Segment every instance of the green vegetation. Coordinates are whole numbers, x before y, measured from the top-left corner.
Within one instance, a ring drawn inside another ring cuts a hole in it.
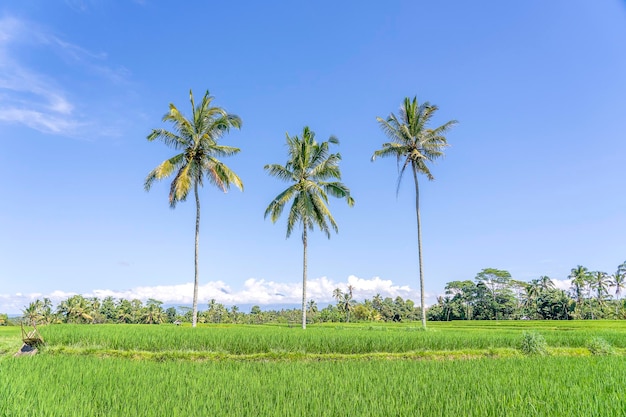
[[[553,281],[545,275],[527,282],[513,279],[508,271],[491,268],[484,269],[476,275],[475,280],[453,281],[446,284],[445,295],[438,298],[437,304],[430,306],[427,312],[428,319],[441,321],[456,320],[506,320],[515,319],[553,320],[590,319],[626,319],[625,300],[620,298],[624,283],[624,276],[626,272],[626,261],[617,267],[617,271],[611,275],[601,271],[590,272],[583,266],[573,267],[570,273],[571,285],[569,292],[556,288]]]
[[[350,191],[343,183],[336,181],[329,182],[328,179],[341,179],[339,164],[341,157],[339,153],[330,153],[330,144],[339,144],[338,138],[330,137],[328,141],[318,143],[315,139],[315,134],[308,127],[304,127],[301,137],[286,135],[289,158],[285,166],[277,164],[265,165],[265,170],[272,176],[292,184],[272,200],[265,212],[265,217],[270,216],[272,222],[276,222],[280,216],[288,202],[292,201],[287,220],[287,237],[289,237],[294,227],[300,223],[302,230],[303,258],[302,329],[306,329],[306,314],[307,252],[307,230],[313,231],[315,225],[330,238],[330,227],[337,233],[338,227],[328,207],[328,195],[339,198],[345,198],[349,206],[354,205],[354,200],[350,195]]]
[[[547,355],[547,344],[544,337],[540,333],[534,332],[525,332],[523,333],[519,348],[521,352],[527,355]]]
[[[615,353],[615,351],[612,345],[604,339],[600,337],[594,337],[588,342],[587,346],[592,355],[598,355],[600,356],[611,355]]]
[[[564,353],[561,349],[572,349],[590,354],[587,348],[589,339],[600,337],[620,350],[626,348],[626,322],[597,321],[557,322],[508,321],[504,322],[469,322],[433,322],[428,331],[419,331],[420,327],[408,324],[343,324],[339,326],[331,324],[310,326],[307,332],[298,332],[296,328],[274,325],[201,325],[192,331],[188,326],[99,325],[95,326],[73,325],[56,325],[39,327],[40,332],[48,344],[47,349],[52,353],[66,350],[85,353],[124,351],[161,353],[166,352],[213,353],[231,355],[279,354],[318,355],[365,355],[375,353],[386,353],[399,354],[433,352],[465,352],[469,354],[492,354],[494,349],[501,349],[505,352],[517,349],[524,332],[535,332],[544,338],[548,348]]]
[[[455,281],[447,283],[444,296],[438,297],[437,303],[427,308],[427,318],[432,321],[471,320],[507,321],[514,320],[545,320],[568,321],[575,319],[626,319],[626,300],[620,298],[620,271],[626,268],[625,263],[618,267],[618,271],[608,283],[601,274],[589,274],[582,265],[572,269],[572,281],[569,293],[556,287],[551,279],[545,276],[526,282],[513,279],[508,271],[491,268],[484,269],[477,274],[475,280]],[[76,295],[62,301],[54,310],[50,300],[46,298],[32,302],[23,310],[23,319],[28,323],[136,323],[153,324],[183,322],[193,322],[193,310],[185,307],[169,307],[165,310],[159,300],[148,299],[146,304],[137,299],[129,300],[107,297],[101,299]],[[421,306],[416,306],[412,300],[405,300],[399,296],[394,299],[378,295],[360,302],[355,301],[354,287],[348,286],[347,291],[337,288],[332,293],[337,303],[319,309],[315,300],[309,300],[305,307],[306,323],[375,322],[407,321],[412,322],[422,319]],[[261,324],[265,323],[294,324],[303,314],[301,309],[264,310],[255,305],[249,313],[243,312],[235,305],[229,307],[210,299],[207,310],[198,310],[197,323]]]
[[[110,358],[38,356],[40,357],[3,360],[0,390],[0,416],[177,416],[200,415],[235,416],[323,416],[416,416],[563,416],[567,415],[608,416],[624,415],[626,408],[622,398],[626,375],[623,371],[623,358],[612,357],[483,359],[472,361],[389,361],[383,360],[324,362],[202,362],[161,363]]]
[[[453,120],[433,129],[428,127],[430,120],[438,109],[437,105],[432,105],[428,102],[418,105],[416,97],[411,100],[406,97],[398,117],[392,113],[386,120],[379,117],[377,119],[383,131],[392,142],[384,143],[382,149],[375,151],[373,155],[372,160],[378,157],[395,157],[401,166],[398,182],[398,188],[406,168],[410,166],[413,175],[416,195],[416,206],[420,295],[422,327],[426,329],[426,319],[422,254],[421,223],[419,204],[419,195],[418,174],[424,174],[430,180],[435,179],[427,165],[444,155],[443,151],[448,145],[447,140],[444,134],[458,122]]]
[[[200,221],[200,204],[198,187],[203,185],[205,177],[209,182],[226,193],[232,183],[243,191],[243,184],[239,177],[217,158],[238,154],[240,149],[219,144],[221,137],[233,127],[239,129],[242,121],[238,116],[229,114],[221,108],[211,106],[213,98],[206,92],[200,104],[196,106],[192,92],[190,90],[190,98],[192,109],[192,117],[188,120],[173,104],[169,104],[170,111],[163,116],[163,121],[173,123],[174,132],[163,129],[153,129],[146,139],[150,141],[159,140],[178,151],[182,152],[166,160],[149,173],[145,181],[145,189],[149,190],[154,181],[165,179],[175,173],[170,189],[169,198],[170,207],[174,208],[179,201],[184,201],[193,187],[196,204],[195,246],[195,264],[192,326],[196,326],[197,319],[198,273],[198,245]]]
[[[14,353],[18,350],[21,345],[20,332],[20,327],[16,326],[2,326],[0,329],[0,360],[4,355],[9,355]]]
[[[181,416],[185,415],[256,416],[348,415],[393,416],[433,415],[444,416],[503,416],[624,415],[626,406],[621,399],[626,379],[623,362],[626,351],[626,323],[610,321],[503,321],[477,322],[433,322],[428,331],[406,324],[372,324],[314,325],[304,332],[286,326],[250,325],[147,326],[137,325],[54,325],[39,327],[48,344],[38,356],[17,358],[5,349],[0,356],[0,417],[45,416]],[[517,349],[524,334],[543,335],[549,355],[529,358]],[[0,327],[0,347],[19,348],[19,327]],[[591,354],[589,340],[612,342],[614,356],[598,356]]]

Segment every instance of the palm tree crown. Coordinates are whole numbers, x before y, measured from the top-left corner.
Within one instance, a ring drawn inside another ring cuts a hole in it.
[[[272,222],[276,222],[287,204],[291,201],[287,222],[287,237],[289,237],[298,223],[302,226],[303,256],[303,287],[302,310],[302,327],[306,329],[306,306],[307,230],[313,230],[316,225],[330,239],[330,228],[338,233],[338,227],[328,207],[328,195],[345,199],[350,207],[354,204],[354,199],[350,196],[350,191],[342,182],[328,180],[341,180],[339,165],[341,158],[340,153],[330,153],[330,145],[340,143],[335,137],[330,137],[328,141],[319,143],[315,139],[315,133],[305,126],[301,136],[286,136],[289,157],[287,162],[284,166],[277,164],[269,164],[264,167],[269,174],[291,184],[290,186],[274,198],[265,211],[265,217],[270,216]]]
[[[269,164],[264,167],[270,175],[292,184],[272,201],[265,211],[265,217],[270,216],[272,222],[276,222],[288,202],[292,201],[287,221],[287,237],[290,236],[296,224],[300,223],[304,229],[312,230],[316,224],[330,238],[330,227],[337,233],[338,227],[328,208],[328,194],[338,198],[345,198],[350,206],[354,205],[354,200],[350,195],[349,189],[340,182],[328,182],[327,179],[342,179],[338,164],[341,159],[340,153],[330,153],[329,144],[339,144],[338,138],[332,137],[326,142],[318,143],[315,139],[315,133],[305,126],[301,137],[286,135],[289,158],[285,166],[277,164]]]
[[[383,132],[388,136],[391,142],[383,143],[382,149],[375,151],[372,158],[394,156],[401,165],[398,181],[398,187],[403,176],[405,169],[410,166],[418,173],[426,175],[429,180],[435,179],[427,165],[445,154],[443,150],[449,146],[444,134],[458,122],[454,119],[434,129],[428,128],[428,124],[439,107],[428,102],[419,105],[415,96],[411,101],[407,96],[400,110],[400,117],[392,114],[385,120],[379,117],[377,119]]]
[[[433,129],[428,127],[431,119],[439,107],[428,102],[419,105],[415,96],[412,100],[406,97],[401,108],[399,117],[392,113],[386,120],[379,117],[377,119],[383,131],[391,141],[383,144],[382,149],[375,151],[372,157],[372,162],[378,157],[387,157],[392,156],[397,159],[399,170],[397,189],[398,193],[403,175],[407,167],[411,168],[413,174],[416,193],[416,207],[418,242],[418,248],[422,326],[426,328],[424,285],[422,262],[421,233],[421,224],[419,206],[419,197],[418,174],[424,174],[430,180],[434,179],[428,164],[444,155],[443,151],[448,145],[445,133],[458,122],[454,120],[449,121],[440,126]]]
[[[148,141],[160,140],[168,146],[182,152],[164,161],[149,173],[145,181],[145,189],[149,190],[155,180],[161,180],[176,173],[170,187],[169,200],[171,206],[175,208],[177,201],[184,201],[192,187],[202,186],[204,177],[223,191],[227,191],[232,183],[243,191],[243,184],[240,178],[216,157],[233,156],[241,151],[237,148],[218,144],[223,134],[229,131],[231,127],[239,129],[241,125],[241,120],[238,116],[229,114],[222,108],[211,106],[213,99],[207,90],[200,104],[196,107],[192,91],[190,91],[190,99],[193,111],[191,119],[186,118],[173,103],[169,105],[170,111],[163,116],[162,120],[173,124],[174,132],[163,129],[154,129],[147,137]]]
[[[242,191],[243,184],[240,178],[217,158],[238,154],[240,149],[219,144],[219,140],[231,127],[239,129],[242,121],[238,116],[229,114],[222,108],[212,106],[212,98],[207,90],[201,102],[196,106],[192,92],[190,90],[190,98],[193,116],[189,119],[182,114],[173,103],[169,105],[170,111],[164,115],[162,120],[173,124],[174,130],[155,129],[147,136],[148,141],[160,140],[167,145],[181,152],[163,162],[150,172],[146,178],[144,188],[148,191],[155,180],[160,180],[175,175],[170,187],[169,198],[170,207],[174,208],[178,201],[184,201],[193,187],[196,203],[195,264],[192,327],[196,327],[197,321],[198,273],[198,250],[200,215],[200,204],[198,187],[202,186],[205,178],[226,193],[232,183]]]

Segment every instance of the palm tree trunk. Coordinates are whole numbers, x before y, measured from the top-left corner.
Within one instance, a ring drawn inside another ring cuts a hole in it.
[[[195,195],[197,212],[196,215],[195,242],[195,252],[194,263],[195,263],[194,278],[193,308],[192,327],[196,327],[198,310],[197,308],[198,288],[199,283],[198,274],[199,240],[200,216],[200,204],[197,181],[194,185],[194,191]]]
[[[426,320],[425,303],[424,286],[423,271],[422,254],[421,231],[421,222],[419,204],[419,190],[417,174],[417,170],[416,165],[412,164],[413,173],[415,185],[416,195],[416,209],[417,223],[418,245],[419,274],[420,286],[420,295],[421,311],[422,327],[426,330]]]
[[[307,233],[306,224],[303,224],[303,232],[302,236],[303,246],[303,282],[302,305],[302,328],[306,330],[306,295],[307,273]]]

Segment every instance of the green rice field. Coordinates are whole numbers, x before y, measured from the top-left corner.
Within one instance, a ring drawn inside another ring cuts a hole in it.
[[[455,416],[626,416],[626,323],[616,321],[543,322],[466,322],[432,323],[426,332],[408,324],[310,326],[307,330],[276,326],[222,326],[190,327],[135,325],[53,325],[39,329],[47,343],[35,357],[12,357],[20,345],[20,328],[0,328],[0,417],[45,416]],[[548,356],[526,356],[518,348],[524,333],[531,331],[541,334],[547,343]],[[588,346],[593,338],[600,338],[612,346],[612,355],[594,356]]]

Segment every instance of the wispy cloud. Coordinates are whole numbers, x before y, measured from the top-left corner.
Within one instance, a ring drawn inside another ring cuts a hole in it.
[[[123,68],[114,68],[106,63],[107,55],[102,52],[93,52],[65,40],[34,22],[25,21],[11,16],[0,17],[0,122],[20,124],[42,132],[70,136],[79,136],[82,130],[97,124],[84,109],[85,105],[77,98],[71,82],[82,77],[88,77],[114,84],[124,83],[128,78],[128,71]],[[46,56],[46,65],[37,66],[28,59],[29,56]],[[59,74],[71,75],[64,78],[59,77]],[[47,69],[55,67],[54,73]]]
[[[213,299],[221,303],[229,305],[256,304],[260,305],[285,304],[300,304],[302,295],[302,288],[300,283],[282,283],[260,279],[251,278],[244,282],[243,288],[234,289],[223,281],[213,281],[200,286],[198,299],[201,304]],[[361,301],[379,294],[384,297],[394,298],[398,296],[417,300],[418,293],[407,286],[394,285],[391,280],[383,280],[378,277],[367,279],[349,276],[346,282],[337,282],[324,277],[309,280],[307,284],[307,298],[315,300],[320,303],[333,302],[332,293],[335,288],[346,290],[348,285],[353,285],[355,299]],[[109,296],[119,299],[139,299],[144,301],[150,298],[156,299],[168,304],[192,304],[193,285],[191,282],[182,284],[138,287],[126,290],[98,289],[81,294],[85,296],[103,298]],[[0,312],[18,313],[32,301],[46,297],[57,303],[77,293],[58,290],[47,294],[38,293],[24,294],[0,294]]]

